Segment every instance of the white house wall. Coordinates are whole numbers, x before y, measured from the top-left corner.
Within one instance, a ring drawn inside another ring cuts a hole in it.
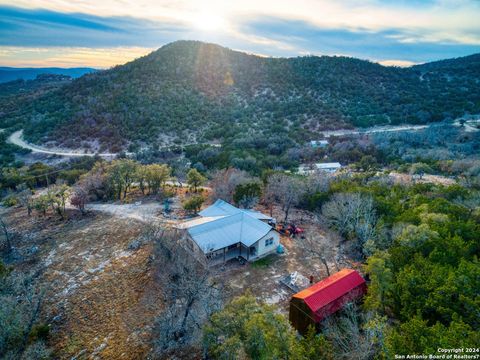
[[[280,241],[280,237],[278,232],[272,229],[272,230],[267,233],[266,235],[256,242],[254,246],[256,247],[257,251],[257,257],[261,257],[266,255],[272,252],[276,251],[278,245],[279,245]],[[273,244],[267,247],[265,245],[265,241],[270,238],[273,238]]]

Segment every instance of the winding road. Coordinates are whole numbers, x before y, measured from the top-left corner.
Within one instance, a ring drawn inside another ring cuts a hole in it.
[[[354,129],[350,130],[346,129],[329,131],[321,131],[320,134],[324,135],[324,137],[328,138],[332,136],[340,136],[353,135],[368,134],[388,132],[410,131],[414,131],[421,130],[427,128],[432,125],[404,125],[400,126],[388,126],[368,128],[359,130],[360,129]]]
[[[119,154],[117,153],[99,153],[83,152],[79,150],[61,149],[51,148],[47,148],[39,146],[26,142],[23,138],[23,130],[20,130],[13,133],[8,137],[7,142],[14,144],[22,148],[31,150],[34,153],[40,153],[60,156],[73,157],[90,156],[92,157],[97,155],[104,158],[112,158]],[[215,143],[188,143],[181,146],[198,145],[209,145],[215,147],[221,147],[221,144]],[[168,149],[173,146],[169,145],[158,148],[161,149]],[[134,153],[125,152],[126,155],[131,155]],[[5,129],[0,129],[0,132],[4,130]]]
[[[94,156],[98,154],[78,151],[73,150],[55,149],[49,149],[32,144],[26,142],[23,138],[23,130],[19,130],[11,134],[7,140],[8,142],[16,145],[23,148],[28,149],[35,153],[41,153],[53,155],[73,157],[88,156]],[[99,156],[109,158],[113,157],[117,155],[116,153],[100,153]]]
[[[19,130],[11,134],[7,140],[7,142],[11,143],[23,148],[31,150],[34,153],[40,153],[53,155],[70,157],[91,156],[99,155],[100,157],[109,158],[115,157],[118,153],[103,153],[97,154],[89,152],[82,152],[78,150],[47,148],[39,146],[26,142],[23,138],[23,130]],[[412,131],[416,131],[425,129],[436,124],[422,125],[410,125],[388,126],[382,126],[363,129],[347,129],[328,131],[324,131],[318,132],[326,138],[333,136],[343,136],[389,132]],[[469,119],[464,124],[465,131],[469,132],[480,131],[476,126],[480,121],[480,119]],[[461,126],[460,119],[456,119],[452,124],[454,126]],[[220,144],[210,143],[204,143],[206,145],[220,147]],[[194,145],[194,143],[190,143],[185,145]],[[168,148],[171,146],[165,146],[162,148]],[[198,143],[196,144],[201,145],[202,143]],[[1,128],[0,132],[4,130]]]

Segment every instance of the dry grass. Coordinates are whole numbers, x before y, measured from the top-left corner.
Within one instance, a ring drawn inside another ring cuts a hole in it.
[[[55,217],[49,218],[27,217],[23,210],[9,211],[8,220],[18,232],[34,235],[18,244],[19,252],[23,253],[33,246],[38,246],[38,252],[30,259],[25,257],[19,267],[24,271],[35,271],[40,269],[38,283],[45,291],[45,302],[42,315],[44,321],[52,324],[52,328],[50,344],[55,351],[56,358],[68,359],[76,355],[80,358],[125,359],[133,359],[142,358],[149,350],[151,329],[155,316],[160,310],[157,300],[159,292],[148,271],[148,263],[152,245],[145,245],[137,250],[129,250],[128,245],[141,234],[143,224],[129,219],[121,219],[101,214],[91,214],[81,217],[73,213],[68,221],[60,221]]]

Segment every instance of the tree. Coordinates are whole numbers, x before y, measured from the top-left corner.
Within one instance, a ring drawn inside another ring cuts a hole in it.
[[[304,337],[298,337],[295,331],[285,317],[277,312],[274,307],[259,303],[253,296],[249,294],[235,298],[220,311],[214,313],[210,318],[208,324],[204,327],[203,338],[204,348],[210,359],[282,359],[305,360],[333,360],[333,350],[330,343],[321,335],[316,334],[312,327]]]
[[[47,195],[43,194],[34,199],[33,206],[35,209],[36,210],[46,216],[47,211],[50,203],[49,198]]]
[[[284,222],[287,222],[290,210],[299,203],[302,197],[305,193],[305,187],[303,182],[299,178],[281,173],[275,173],[269,177],[265,191],[268,201],[276,202],[280,204],[284,213]]]
[[[377,321],[373,322],[374,313],[361,313],[353,302],[344,307],[342,311],[335,316],[327,318],[324,324],[324,333],[327,339],[331,341],[335,352],[335,359],[356,360],[365,360],[374,358],[374,355],[383,344],[384,333],[386,329],[386,318],[377,318]]]
[[[334,360],[334,353],[332,345],[324,336],[320,334],[316,334],[314,327],[310,326],[307,331],[304,337],[299,340],[298,345],[294,354],[293,355],[293,359],[310,360],[317,360],[321,359],[328,360]]]
[[[250,182],[248,183],[240,184],[236,186],[233,196],[234,203],[239,206],[245,208],[252,208],[258,201],[261,196],[261,185],[257,182]]]
[[[5,250],[5,253],[8,255],[12,250],[12,235],[9,227],[2,217],[0,215],[0,228],[2,232],[4,240],[2,242],[2,246]]]
[[[53,211],[58,213],[63,220],[65,213],[66,202],[70,195],[71,189],[65,184],[60,185],[54,185],[48,189],[47,194],[48,201]]]
[[[188,250],[184,246],[185,240],[179,232],[167,230],[152,228],[148,236],[154,243],[154,274],[162,290],[161,295],[165,310],[156,320],[156,331],[157,337],[155,343],[157,352],[164,355],[170,351],[191,344],[201,336],[200,330],[203,324],[213,312],[218,310],[223,301],[223,284],[212,277],[212,271],[204,262],[197,258]]]
[[[22,184],[17,187],[18,192],[16,196],[19,201],[20,205],[26,208],[27,210],[28,216],[30,216],[33,208],[33,204],[32,189],[28,188],[26,184]]]
[[[145,191],[147,176],[147,166],[143,165],[139,165],[136,170],[135,177],[135,178],[139,185],[139,187],[143,195],[145,195]]]
[[[206,353],[214,359],[236,359],[245,353],[249,359],[286,359],[291,357],[296,342],[295,333],[286,318],[281,315],[275,313],[274,308],[269,306],[260,304],[253,296],[248,295],[233,299],[223,310],[213,314],[204,331],[203,341]]]
[[[183,207],[186,211],[195,213],[199,211],[202,205],[205,200],[201,195],[196,195],[189,198],[183,202]]]
[[[431,326],[428,325],[427,321],[418,316],[414,316],[401,325],[387,336],[386,343],[389,354],[397,354],[401,355],[414,354],[436,354],[439,348],[458,348],[475,347],[480,339],[478,332],[473,329],[468,325],[460,321],[454,321],[448,327],[438,322]]]
[[[364,244],[370,239],[375,239],[376,235],[377,216],[375,211],[372,197],[362,195],[359,193],[335,193],[328,202],[322,206],[322,217],[330,227],[336,230],[348,239],[358,239],[357,248],[365,255]]]
[[[77,183],[76,186],[82,188],[87,194],[90,197],[94,200],[102,200],[109,196],[114,195],[112,190],[111,185],[108,180],[108,174],[109,164],[102,161],[98,161],[88,173],[83,175]]]
[[[379,167],[379,166],[375,157],[371,155],[364,155],[357,164],[357,168],[358,168],[366,172],[371,171],[377,171]]]
[[[125,200],[127,193],[135,180],[135,175],[137,171],[138,165],[134,160],[128,159],[120,159],[118,160],[114,160],[107,168],[107,173],[108,183],[113,191],[114,197],[120,200],[122,199],[122,193]]]
[[[79,209],[79,210],[83,215],[85,212],[85,206],[88,199],[88,195],[86,191],[81,187],[80,188],[79,186],[74,188],[70,201],[71,205],[72,205]]]
[[[206,180],[206,178],[199,172],[195,169],[191,169],[187,174],[187,183],[193,188],[194,192],[197,192],[199,186],[201,186]]]
[[[369,285],[367,294],[364,305],[369,310],[385,312],[386,305],[390,303],[391,293],[394,287],[393,274],[389,266],[389,254],[385,252],[379,252],[374,255],[369,257],[365,266],[365,271],[369,276],[371,281]]]
[[[430,173],[433,171],[429,165],[424,163],[415,163],[411,165],[410,169],[410,173],[411,175],[415,175],[419,177],[419,179],[422,179],[425,173]]]
[[[31,359],[36,358],[30,355],[40,352],[40,348],[43,343],[43,339],[33,336],[33,329],[38,322],[43,301],[43,291],[35,287],[32,276],[23,275],[16,272],[3,271],[0,276],[0,358],[5,359]],[[43,353],[49,353],[47,349],[43,346]]]
[[[148,185],[149,191],[150,193],[157,194],[162,186],[163,187],[165,183],[169,178],[171,174],[171,168],[164,164],[152,164],[146,166],[146,181]]]
[[[220,170],[214,173],[211,183],[213,200],[220,199],[230,203],[234,201],[233,197],[237,186],[251,181],[252,179],[247,172],[233,168],[229,168],[224,170]]]
[[[325,267],[328,276],[330,276],[330,271],[329,262],[335,261],[335,256],[336,250],[339,245],[337,240],[333,237],[328,239],[325,237],[316,233],[312,233],[307,236],[298,243],[300,248],[302,249],[306,257],[315,257],[319,259]]]

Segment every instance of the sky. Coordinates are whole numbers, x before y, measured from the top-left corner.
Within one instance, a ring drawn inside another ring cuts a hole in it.
[[[265,0],[20,0],[10,1],[0,0],[0,66],[29,67],[87,67],[106,68],[133,60],[175,40],[199,40],[213,42],[233,49],[265,56],[342,55],[371,60],[386,65],[405,66],[448,58],[464,56],[480,52],[480,0]]]

